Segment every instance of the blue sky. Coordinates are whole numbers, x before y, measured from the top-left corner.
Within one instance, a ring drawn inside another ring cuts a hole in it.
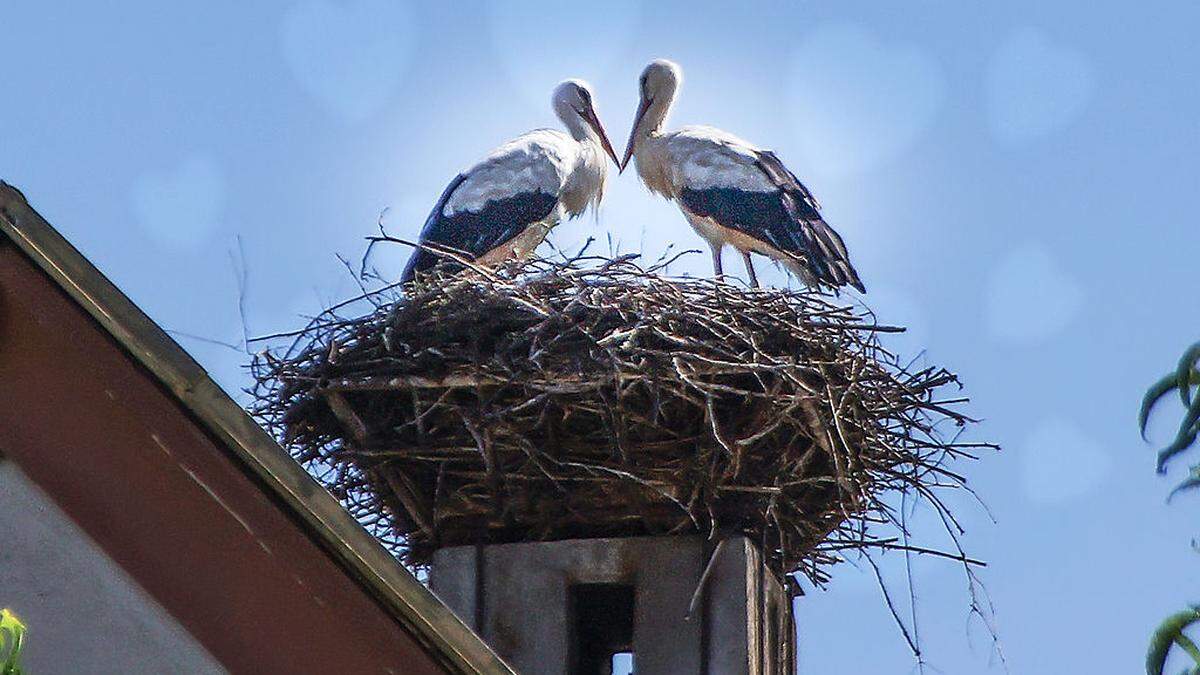
[[[866,300],[887,322],[911,326],[896,348],[959,371],[983,424],[979,433],[1005,449],[963,469],[996,518],[963,501],[969,552],[991,564],[982,576],[992,596],[1009,673],[1136,673],[1152,626],[1166,613],[1200,598],[1199,557],[1188,548],[1200,494],[1163,505],[1169,483],[1153,475],[1152,449],[1138,439],[1133,420],[1141,392],[1200,331],[1193,292],[1200,235],[1193,206],[1200,183],[1200,4],[1045,2],[753,3],[396,3],[377,0],[183,4],[126,2],[122,9],[75,2],[0,3],[5,36],[0,74],[0,177],[20,187],[38,209],[159,323],[171,330],[234,343],[243,335],[231,251],[245,251],[247,328],[256,335],[286,328],[354,288],[335,252],[357,260],[382,208],[391,232],[412,237],[449,178],[497,144],[530,128],[555,124],[548,100],[552,83],[573,75],[593,82],[600,115],[620,150],[636,106],[636,76],[649,58],[670,57],[684,66],[686,79],[672,124],[714,124],[775,150],[823,201],[826,217],[844,236],[869,290]],[[829,586],[797,601],[802,673],[905,673],[914,665],[867,572],[846,565]],[[968,595],[954,564],[919,559],[915,569],[919,629],[929,663],[944,673],[1004,672],[980,624],[968,620]],[[614,180],[600,215],[560,226],[552,240],[568,248],[593,235],[647,255],[700,244],[673,206],[650,195],[629,175]],[[230,392],[246,385],[242,354],[200,340],[178,338]],[[698,254],[674,271],[708,274],[708,256]],[[385,270],[398,271],[408,251],[393,250],[377,260]],[[934,544],[941,540],[919,510],[916,530]],[[1166,442],[1171,415],[1164,411],[1152,439]],[[884,572],[899,585],[904,567],[885,557]]]

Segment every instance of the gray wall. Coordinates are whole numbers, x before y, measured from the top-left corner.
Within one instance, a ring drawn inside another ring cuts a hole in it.
[[[582,584],[615,584],[628,587],[634,596],[632,611],[632,648],[635,673],[651,674],[712,673],[716,675],[764,675],[795,674],[789,597],[765,566],[756,546],[742,536],[732,536],[711,552],[702,536],[686,535],[532,542],[444,548],[435,553],[430,577],[435,593],[519,671],[544,675],[569,675],[581,648],[571,624],[579,619],[572,607],[572,588]],[[693,616],[688,616],[689,606],[709,562],[712,566]],[[600,635],[602,624],[618,629],[610,615],[579,627]],[[597,645],[607,651],[612,645]]]
[[[13,463],[0,456],[0,607],[10,607],[29,627],[22,663],[32,675],[129,673],[221,673],[225,672],[207,652],[89,538]]]

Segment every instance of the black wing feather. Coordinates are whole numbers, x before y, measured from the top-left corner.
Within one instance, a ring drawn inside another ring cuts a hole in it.
[[[773,192],[759,192],[731,188],[685,189],[681,191],[680,200],[688,211],[699,216],[709,217],[726,227],[739,230],[799,259],[819,282],[835,288],[848,284],[865,293],[865,288],[849,260],[849,255],[843,240],[820,216],[818,202],[808,189],[787,169],[772,151],[759,151],[756,165],[778,189]]]
[[[833,286],[850,285],[865,293],[865,288],[849,259],[849,254],[842,237],[820,217],[818,201],[808,189],[782,162],[772,151],[759,151],[757,165],[780,189],[782,200],[790,215],[793,223],[799,226],[800,234],[809,245],[812,256],[809,263],[816,273],[819,269],[826,274],[817,274],[820,280]]]
[[[447,187],[432,210],[420,234],[420,243],[430,244],[439,249],[448,249],[470,260],[475,260],[511,241],[527,227],[543,220],[552,212],[559,200],[556,196],[539,190],[521,193],[504,199],[488,201],[479,212],[464,211],[448,216],[444,215],[444,207],[454,192],[467,178],[467,174],[459,174]],[[451,259],[420,247],[412,255],[401,277],[402,284],[411,281],[417,274],[428,270],[438,264],[457,265]]]

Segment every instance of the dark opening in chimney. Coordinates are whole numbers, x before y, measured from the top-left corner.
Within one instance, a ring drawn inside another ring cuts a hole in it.
[[[633,640],[635,597],[633,586],[616,584],[580,584],[571,587],[570,598],[570,612],[572,627],[572,658],[574,665],[571,672],[583,675],[611,675],[614,654],[631,653]]]

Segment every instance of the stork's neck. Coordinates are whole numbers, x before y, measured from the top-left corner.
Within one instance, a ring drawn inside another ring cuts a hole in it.
[[[643,141],[660,135],[669,115],[673,102],[674,92],[664,92],[652,99],[639,121],[632,140],[634,144],[634,153],[637,154],[643,145]]]
[[[589,141],[599,145],[599,137],[592,127],[574,110],[569,109],[565,111],[560,111],[558,116],[571,137],[577,142],[581,142]]]
[[[633,157],[637,172],[645,186],[653,192],[672,199],[676,197],[676,190],[671,179],[672,174],[669,164],[669,154],[666,147],[668,137],[658,130],[637,140],[634,149]]]
[[[648,108],[645,116],[647,124],[644,132],[646,136],[654,135],[660,133],[666,122],[673,104],[673,93],[653,100]]]

